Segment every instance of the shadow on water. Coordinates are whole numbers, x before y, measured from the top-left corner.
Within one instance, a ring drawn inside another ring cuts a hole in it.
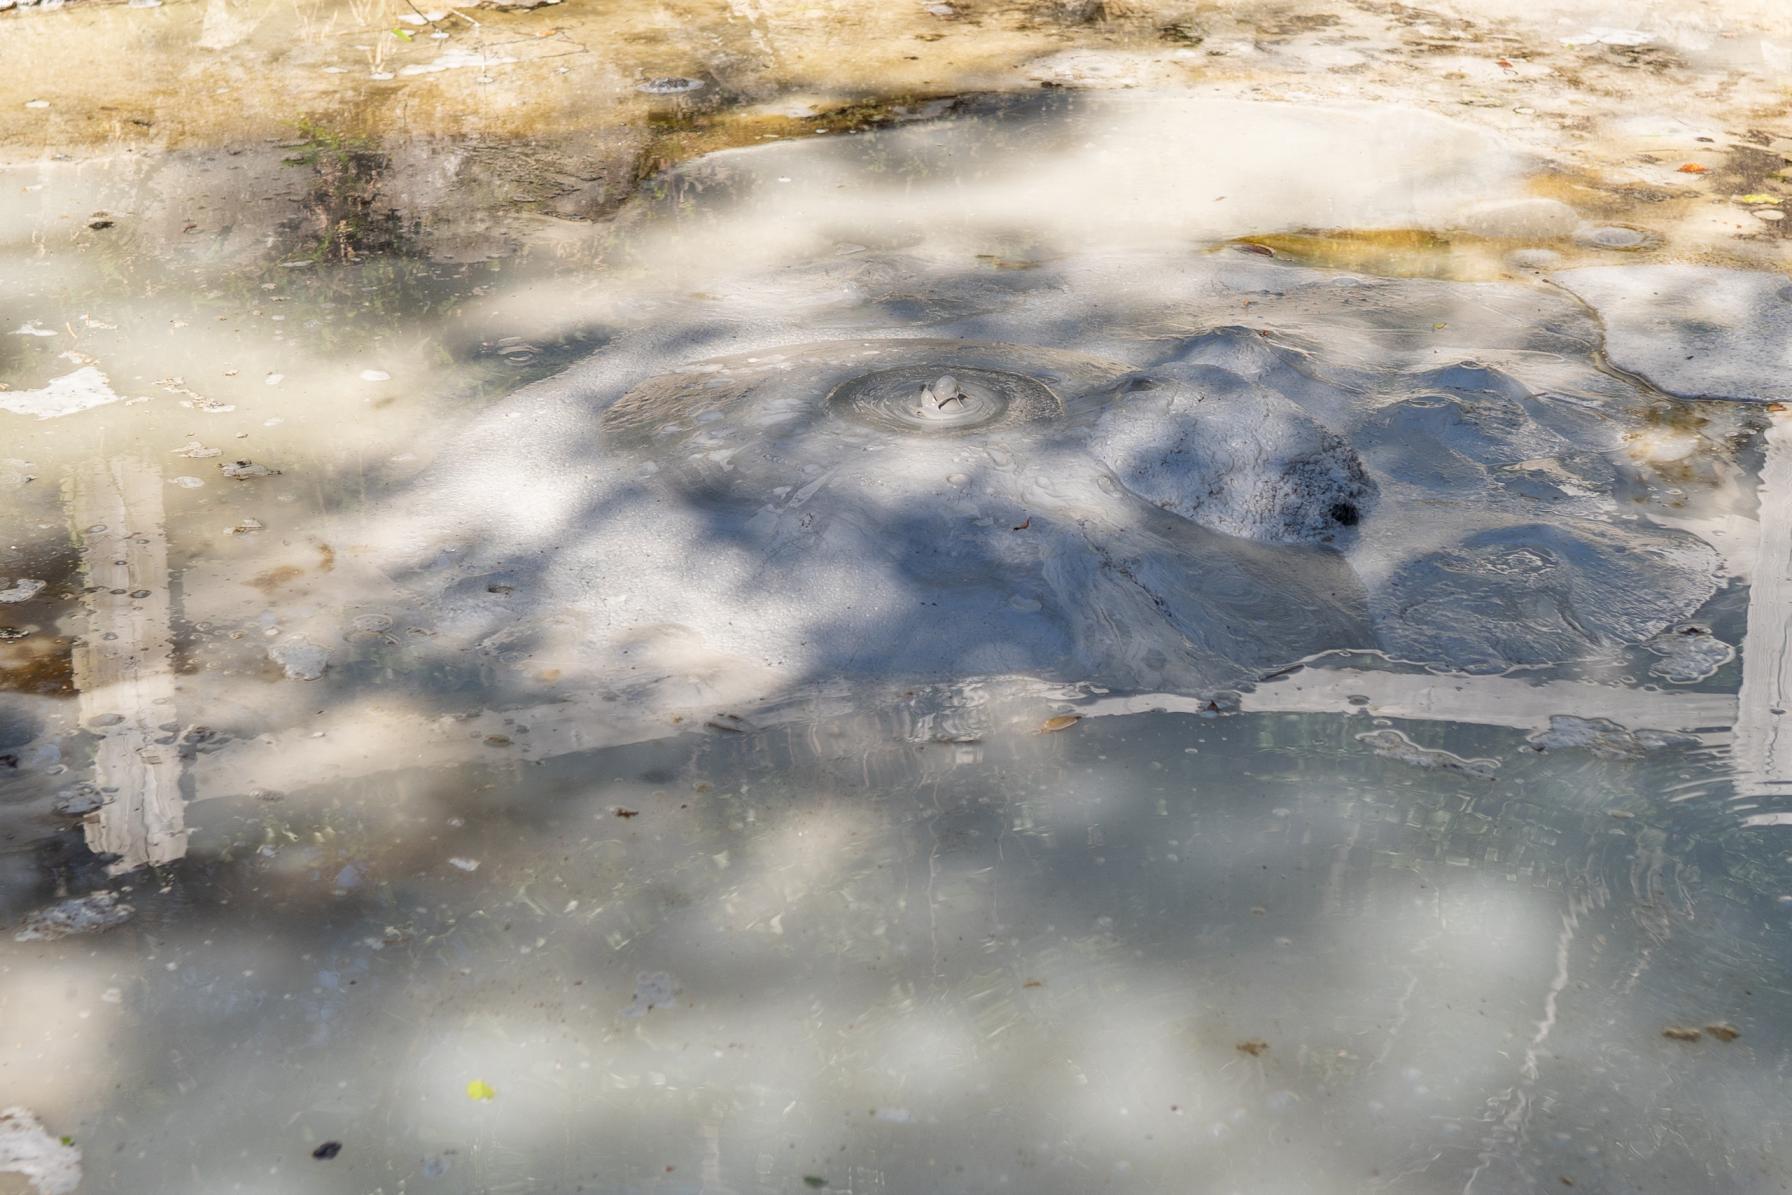
[[[726,471],[690,465],[681,493],[634,483],[578,492],[530,525],[459,523],[452,558],[390,566],[376,595],[330,589],[320,570],[265,606],[296,622],[320,605],[341,635],[315,681],[278,680],[258,622],[244,641],[186,615],[180,648],[217,692],[142,743],[181,761],[187,852],[120,876],[44,811],[74,772],[21,774],[4,887],[8,917],[105,885],[133,907],[106,935],[0,945],[9,1035],[0,1088],[24,1075],[85,1152],[89,1189],[566,1191],[1273,1190],[1761,1190],[1784,1181],[1785,1125],[1770,1118],[1785,1061],[1787,863],[1774,826],[1738,815],[1777,811],[1732,758],[1734,662],[1679,688],[1627,686],[1665,709],[1729,710],[1647,743],[1617,724],[1545,739],[1563,696],[1651,666],[1633,643],[1535,673],[1528,705],[1500,688],[1473,717],[1389,716],[1366,698],[1332,714],[1201,708],[1217,686],[1264,681],[1248,698],[1277,700],[1269,673],[1317,652],[1384,648],[1364,582],[1335,548],[1246,543],[1123,495],[1084,525],[1023,503],[981,539],[941,538],[938,512],[898,489],[849,493],[830,518],[891,548],[860,568],[892,616],[798,610],[807,654],[768,690],[693,683],[682,705],[664,696],[691,668],[615,638],[578,688],[551,666],[565,606],[552,572],[585,550],[605,585],[657,569],[692,581],[729,556],[756,562],[726,580],[743,610],[793,572],[739,516],[751,503]],[[595,342],[620,348],[507,405],[515,411],[574,386],[593,412],[667,366],[732,353],[745,335],[785,345],[897,330],[1011,343],[1012,308],[1030,307],[1032,343],[1138,367],[1170,343],[1244,322],[1280,353],[1263,368],[1298,376],[1325,346],[1356,344],[1320,370],[1340,407],[1364,396],[1371,365],[1401,378],[1389,400],[1570,442],[1610,416],[1660,401],[1588,365],[1561,394],[1501,394],[1510,375],[1436,339],[1439,326],[1472,322],[1486,355],[1552,369],[1598,344],[1580,309],[1553,295],[1342,280],[1320,299],[1263,263],[1250,285],[1173,304],[1069,287],[1048,254],[1029,269],[917,266],[877,254],[847,270],[838,302],[764,326],[673,307],[645,352],[596,322],[566,342],[455,341],[462,356],[546,373]],[[942,626],[932,602],[1015,569],[1028,532],[1097,560],[1075,611],[1046,607],[1030,639],[1009,618]],[[441,487],[392,467],[285,528],[289,540],[437,502]],[[597,418],[540,444],[523,486],[625,461]],[[1359,658],[1312,662],[1300,678],[1386,674],[1418,704],[1489,681]],[[1109,615],[1118,672],[1163,680],[1163,693],[1106,693],[1076,658],[1080,620]],[[1465,505],[1575,512],[1571,487],[1527,477],[1486,482],[1477,466]],[[648,541],[619,562],[583,541],[657,507],[692,533]],[[1741,585],[1699,611],[1748,656]],[[469,455],[506,450],[501,408],[455,444]],[[1022,129],[985,164],[1046,153],[1048,134]],[[1145,656],[1164,625],[1188,646],[1184,671]],[[1662,514],[1646,463],[1625,474],[1645,518]],[[1070,457],[1068,431],[1028,441],[1043,461]],[[903,674],[919,643],[953,667]],[[455,498],[502,512],[514,495],[474,490]],[[1075,710],[1081,721],[1040,734],[1045,716]],[[1453,477],[1446,445],[1420,464]],[[345,621],[363,600],[395,613]],[[1173,583],[1138,581],[1151,556]],[[95,743],[69,735],[69,767]],[[993,487],[994,463],[963,483]]]
[[[1786,1044],[1770,1009],[1784,995],[1783,864],[1763,865],[1765,840],[1712,814],[1721,763],[1699,746],[1616,760],[1532,747],[1515,731],[1450,727],[1450,751],[1499,760],[1493,778],[1390,760],[1360,740],[1374,719],[1276,715],[1099,717],[1045,738],[989,709],[978,741],[915,742],[913,709],[741,735],[715,732],[528,763],[387,776],[264,801],[232,799],[197,805],[193,855],[133,885],[134,921],[83,947],[131,973],[116,1014],[155,1033],[118,1032],[104,1065],[126,1079],[119,1115],[83,1109],[80,1134],[102,1187],[176,1181],[191,1156],[223,1160],[215,1179],[260,1174],[308,1190],[311,1141],[342,1139],[341,1168],[363,1185],[411,1181],[446,1163],[448,1189],[744,1189],[821,1175],[837,1186],[977,1190],[1007,1179],[1041,1191],[1264,1181],[1301,1189],[1430,1190],[1468,1180],[1511,1191],[1566,1176],[1595,1189],[1626,1185],[1637,1170],[1701,1189],[1753,1190],[1776,1171],[1732,1160],[1751,1103],[1770,1099]],[[1742,1031],[1738,1042],[1672,1042],[1663,1028],[1723,1022]],[[459,1090],[477,1077],[500,1091],[489,1108]],[[1687,777],[1700,778],[1699,803],[1676,801]],[[1436,740],[1435,725],[1405,724],[1415,741]]]

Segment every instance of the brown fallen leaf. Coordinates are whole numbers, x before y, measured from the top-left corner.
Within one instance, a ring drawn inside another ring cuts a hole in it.
[[[614,816],[624,819],[629,819],[638,816],[639,811],[622,807],[617,807],[614,811]]]
[[[1029,529],[1031,522],[1030,514],[1022,523],[1011,528],[1012,530],[1017,531]]]
[[[1268,1043],[1259,1039],[1252,1039],[1237,1044],[1235,1048],[1239,1051],[1254,1057],[1259,1056],[1270,1049]]]
[[[1508,70],[1513,69],[1513,62],[1503,57],[1496,60],[1496,65],[1503,69]]]
[[[1063,714],[1048,718],[1041,724],[1040,733],[1050,733],[1065,730],[1082,720],[1080,715],[1072,714]]]
[[[1028,979],[1023,984],[1023,988],[1029,989],[1042,988],[1044,985],[1043,981],[1036,979]]]
[[[1662,1031],[1662,1036],[1668,1039],[1685,1042],[1691,1042],[1699,1040],[1702,1035],[1700,1029],[1680,1026],[1669,1026]]]
[[[1677,172],[1696,175],[1708,172],[1708,168],[1698,163],[1689,162],[1683,164],[1677,168]]]
[[[1715,1023],[1705,1026],[1705,1032],[1722,1042],[1730,1042],[1735,1040],[1740,1036],[1740,1032],[1733,1026],[1727,1023]]]

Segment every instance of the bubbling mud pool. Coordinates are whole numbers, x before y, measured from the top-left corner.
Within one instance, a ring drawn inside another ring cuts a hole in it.
[[[1764,403],[1779,394],[1780,290],[1762,275],[1598,270],[1467,283],[1313,269],[1225,243],[1251,228],[1141,200],[1112,228],[1068,208],[1025,219],[1015,195],[1079,193],[1042,145],[1096,154],[1101,129],[1307,120],[1290,106],[1126,98],[1033,127],[993,118],[711,158],[680,170],[624,217],[635,238],[610,273],[489,282],[471,338],[508,361],[577,327],[586,352],[490,395],[440,373],[430,421],[392,397],[402,365],[338,362],[331,386],[220,411],[189,380],[114,367],[99,403],[39,421],[47,377],[22,377],[21,454],[3,462],[26,545],[0,587],[8,672],[52,679],[0,694],[8,842],[0,861],[0,1092],[31,1107],[0,1126],[40,1190],[84,1169],[84,1190],[1289,1191],[1771,1190],[1785,1182],[1788,1134],[1775,1097],[1788,1056],[1785,657],[1788,543],[1769,513],[1792,491],[1786,427]],[[1353,183],[1367,211],[1446,218],[1509,175],[1507,159],[1436,118],[1314,113],[1316,141],[1410,127],[1477,160],[1411,201],[1405,181]],[[1286,187],[1240,155],[1228,181],[1263,212]],[[381,468],[341,466],[348,425],[393,449]],[[30,333],[13,353],[37,370],[62,346]]]
[[[630,366],[663,339],[701,339],[702,328],[657,327],[639,348],[618,340],[597,361],[516,397],[473,425],[443,466],[419,481],[416,514],[403,522],[409,587],[453,616],[440,630],[470,644],[536,627],[565,638],[566,668],[608,659],[632,673],[643,625],[671,625],[779,687],[842,680],[949,682],[973,675],[1022,674],[1136,690],[1212,693],[1327,650],[1373,649],[1428,666],[1474,672],[1570,665],[1658,636],[1716,594],[1723,565],[1714,548],[1683,528],[1687,495],[1653,463],[1624,452],[1666,400],[1600,365],[1596,324],[1569,301],[1525,289],[1338,277],[1236,255],[1152,263],[1163,301],[1091,302],[1115,261],[1060,259],[1033,284],[1006,295],[978,294],[977,313],[914,338],[866,339],[850,318],[833,341],[791,344],[772,329],[751,352],[690,359],[644,380]],[[1491,325],[1470,358],[1460,337],[1363,361],[1363,339],[1406,336],[1410,320],[1466,309]],[[1197,317],[1179,302],[1234,312],[1241,299],[1267,327],[1222,326],[1178,335],[1167,324]],[[1078,345],[1021,340],[1074,303]],[[896,261],[859,266],[889,288],[914,285]]]

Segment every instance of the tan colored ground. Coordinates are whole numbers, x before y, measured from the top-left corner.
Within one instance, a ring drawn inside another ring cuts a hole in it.
[[[75,0],[58,10],[0,12],[0,163],[67,163],[156,181],[166,214],[153,235],[175,237],[202,207],[228,206],[244,228],[292,220],[294,204],[307,211],[325,251],[379,250],[379,239],[340,225],[376,215],[427,225],[426,252],[455,259],[502,256],[525,244],[563,246],[568,223],[604,218],[665,164],[723,146],[835,132],[931,113],[927,99],[1042,87],[1162,87],[1249,98],[1413,103],[1494,130],[1537,154],[1536,189],[1595,217],[1648,228],[1649,250],[1698,259],[1784,267],[1792,221],[1772,218],[1792,189],[1792,37],[1774,0],[1583,4],[1464,0],[1430,9],[1387,3],[1216,3],[1197,0],[963,0],[935,11],[913,0],[576,0],[523,12],[415,7],[407,0],[171,0],[157,9]],[[1279,248],[1360,268],[1476,275],[1484,271],[1472,246],[1358,245],[1353,230],[1267,229],[1265,235],[1345,232]],[[674,96],[643,93],[641,83],[666,76],[700,80],[702,88]],[[316,171],[315,187],[295,186],[291,157]],[[1626,45],[1625,28],[1650,33],[1648,44]],[[1592,34],[1616,43],[1567,44]]]

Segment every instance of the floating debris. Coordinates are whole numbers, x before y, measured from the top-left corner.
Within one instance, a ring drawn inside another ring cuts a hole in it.
[[[1651,675],[1675,684],[1689,684],[1707,679],[1736,657],[1735,648],[1715,636],[1709,627],[1689,623],[1678,626],[1646,642],[1643,647],[1660,658],[1649,669]]]
[[[1269,1050],[1268,1043],[1260,1039],[1252,1039],[1236,1044],[1236,1051],[1255,1057],[1260,1056]]]
[[[1694,1042],[1700,1040],[1702,1033],[1698,1028],[1679,1026],[1669,1026],[1662,1031],[1662,1037],[1683,1042]]]
[[[1039,733],[1050,733],[1065,730],[1077,724],[1081,719],[1081,715],[1073,714],[1063,714],[1048,718],[1040,725]]]
[[[464,857],[451,857],[448,861],[451,866],[466,872],[474,872],[480,867],[480,861]]]
[[[310,681],[320,678],[327,669],[331,654],[326,648],[313,644],[299,636],[293,636],[278,644],[270,645],[267,649],[267,657],[281,667],[286,677],[290,679]]]
[[[31,914],[26,918],[22,928],[14,935],[17,941],[52,941],[71,936],[98,932],[117,926],[130,918],[134,911],[133,906],[119,901],[113,892],[101,890],[83,897],[70,899]]]
[[[121,401],[122,397],[112,389],[105,374],[93,366],[85,366],[70,373],[50,380],[44,387],[34,390],[0,391],[0,410],[47,419],[65,416]]]
[[[51,1135],[32,1111],[20,1105],[0,1110],[0,1173],[22,1174],[35,1195],[72,1195],[82,1183],[82,1154],[69,1138],[58,1138]]]
[[[642,972],[637,975],[633,1002],[622,1012],[625,1017],[636,1018],[644,1016],[655,1009],[667,1006],[675,1000],[678,990],[676,983],[669,974],[662,972]]]
[[[336,1141],[325,1141],[316,1147],[311,1154],[314,1159],[323,1160],[331,1160],[337,1157],[342,1149],[341,1143]]]
[[[1356,734],[1355,738],[1369,747],[1375,754],[1413,767],[1461,772],[1479,779],[1492,780],[1499,765],[1499,760],[1483,758],[1463,758],[1447,751],[1421,747],[1399,730],[1389,728]]]
[[[1740,1035],[1740,1031],[1730,1024],[1721,1022],[1705,1025],[1705,1032],[1717,1040],[1727,1043],[1736,1040]]]
[[[68,816],[82,816],[97,811],[104,803],[104,796],[91,784],[82,784],[76,788],[59,794],[53,805],[54,812]]]
[[[248,460],[238,460],[231,462],[222,463],[218,466],[226,477],[238,480],[245,480],[279,475],[280,471]]]
[[[21,578],[5,588],[0,588],[0,603],[16,604],[31,600],[46,587],[47,582],[39,579]]]
[[[503,55],[490,55],[471,50],[452,49],[440,54],[433,62],[405,66],[397,73],[401,76],[411,77],[470,67],[487,68],[492,66],[510,64],[518,61],[515,57]],[[363,371],[362,378],[370,381],[385,380],[390,376],[380,371]],[[379,377],[368,377],[368,373],[379,373]]]
[[[1601,718],[1588,719],[1570,715],[1551,715],[1549,729],[1533,733],[1526,741],[1538,751],[1570,749],[1584,749],[1606,758],[1634,758],[1650,751],[1671,747],[1697,746],[1700,740],[1696,736],[1650,729],[1630,730],[1616,722]]]
[[[475,1079],[468,1082],[465,1089],[468,1098],[476,1101],[487,1102],[494,1100],[497,1094],[495,1089],[488,1083],[479,1079]]]
[[[647,79],[637,85],[636,90],[643,93],[657,95],[672,95],[688,93],[703,89],[706,85],[703,81],[687,77],[673,76],[665,76]]]

